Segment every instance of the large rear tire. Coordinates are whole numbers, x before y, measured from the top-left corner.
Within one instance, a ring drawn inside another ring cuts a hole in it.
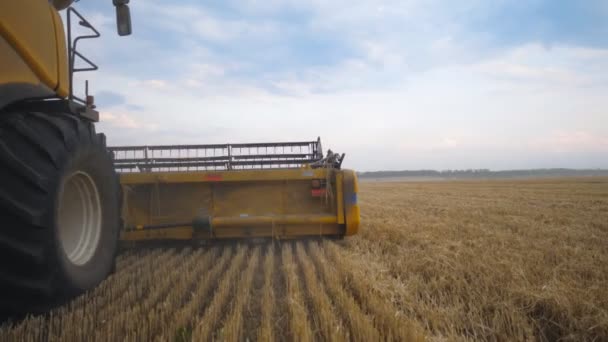
[[[105,147],[105,137],[101,134],[96,134],[92,123],[69,114],[59,113],[0,113],[0,309],[5,312],[24,313],[43,312],[99,284],[112,270],[116,253],[120,219],[119,198],[119,187],[111,158]]]

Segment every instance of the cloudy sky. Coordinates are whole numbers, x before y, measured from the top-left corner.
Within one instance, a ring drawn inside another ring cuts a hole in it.
[[[103,119],[98,128],[106,133],[112,145],[250,142],[312,140],[320,135],[325,146],[347,154],[346,166],[363,171],[383,169],[451,169],[474,168],[507,169],[551,167],[608,168],[608,0],[548,0],[512,1],[460,0],[343,1],[259,0],[193,1],[132,0],[133,36],[117,37],[111,0],[82,1],[75,6],[101,30],[102,39],[82,43],[82,50],[100,64],[101,71],[79,76],[89,78]]]

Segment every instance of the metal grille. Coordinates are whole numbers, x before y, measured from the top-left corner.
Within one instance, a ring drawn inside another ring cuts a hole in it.
[[[124,146],[108,147],[112,151],[116,172],[159,172],[182,171],[221,171],[232,170],[297,168],[324,159],[320,138],[315,141],[299,142],[228,144],[202,145],[168,145],[146,146]]]

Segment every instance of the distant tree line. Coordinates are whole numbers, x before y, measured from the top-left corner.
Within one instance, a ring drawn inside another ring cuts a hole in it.
[[[538,177],[574,177],[601,176],[608,176],[608,170],[604,169],[578,169],[552,168],[550,169],[507,170],[494,171],[487,169],[446,170],[439,171],[437,170],[415,170],[359,172],[358,175],[363,178],[381,178],[404,177],[424,177],[447,178],[515,178]]]

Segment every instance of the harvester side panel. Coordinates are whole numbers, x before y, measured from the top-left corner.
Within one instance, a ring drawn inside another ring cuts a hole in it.
[[[125,171],[121,175],[121,183],[124,191],[123,214],[125,229],[122,235],[122,240],[261,237],[286,238],[303,236],[326,235],[344,236],[356,233],[358,225],[358,208],[356,204],[356,177],[353,171],[324,166],[318,142],[222,145],[149,146],[112,148],[117,169]],[[242,150],[254,148],[258,154],[249,151],[245,158]],[[181,157],[172,156],[170,151],[180,151]],[[247,168],[243,169],[242,160],[248,161]],[[177,169],[172,172],[159,171],[173,168]],[[194,155],[188,149],[197,151]]]
[[[343,187],[337,185],[336,180],[343,178],[342,173],[348,171],[328,169],[294,169],[282,170],[227,171],[217,173],[201,172],[123,174],[121,180],[125,195],[123,214],[126,228],[123,238],[128,239],[159,238],[224,238],[265,236],[279,238],[312,235],[344,235],[346,231],[344,203],[337,203],[345,196],[335,193]],[[209,219],[209,229],[191,233],[187,230],[194,218]],[[321,188],[315,189],[315,183],[323,184]],[[155,228],[170,228],[174,230],[164,230]]]

